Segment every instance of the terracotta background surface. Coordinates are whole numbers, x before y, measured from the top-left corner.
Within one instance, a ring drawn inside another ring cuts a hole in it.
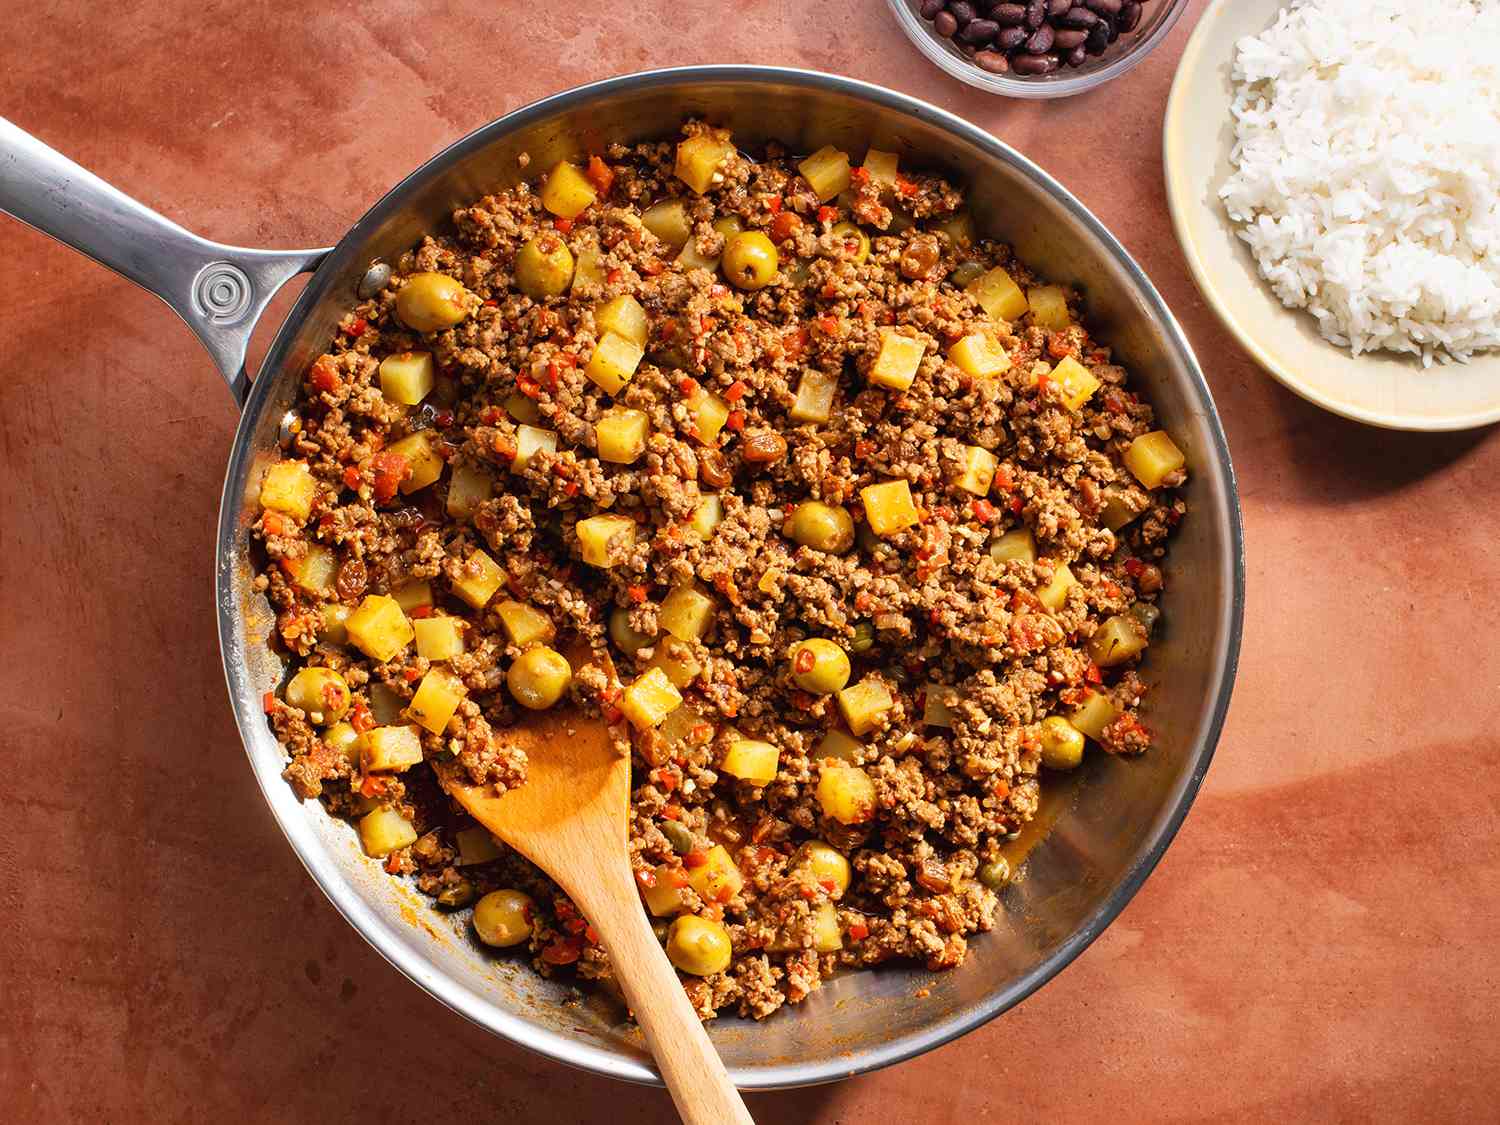
[[[750,1099],[761,1122],[1080,1120],[1472,1120],[1493,1117],[1499,1085],[1500,781],[1495,521],[1500,435],[1407,436],[1345,424],[1284,392],[1234,347],[1195,292],[1173,241],[1162,196],[1158,130],[1175,62],[1202,2],[1146,64],[1103,92],[1055,105],[996,100],[953,82],[914,54],[880,3],[641,3],[606,6],[462,4],[440,19],[411,3],[288,5],[175,1],[109,7],[71,0],[10,24],[0,111],[169,216],[222,241],[281,246],[331,244],[401,173],[472,127],[546,93],[613,73],[686,62],[790,63],[885,82],[971,118],[1039,161],[1082,197],[1137,257],[1187,327],[1217,395],[1241,479],[1249,546],[1250,603],[1238,691],[1217,760],[1176,845],[1118,922],[1060,978],[1014,1012],[926,1058],[836,1086]],[[228,711],[211,614],[213,526],[234,414],[198,344],[158,301],[40,236],[0,219],[0,438],[0,613],[5,669],[0,906],[0,1119],[11,1121],[670,1121],[667,1097],[561,1069],[482,1033],[419,993],[347,927],[300,869],[254,790]]]

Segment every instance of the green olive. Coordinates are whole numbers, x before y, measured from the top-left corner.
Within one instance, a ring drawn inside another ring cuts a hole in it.
[[[537,300],[560,295],[568,289],[574,274],[574,257],[562,238],[552,232],[543,232],[528,240],[517,254],[515,268],[517,285],[525,295]]]
[[[305,712],[310,721],[319,724],[332,724],[342,718],[349,708],[351,701],[351,692],[342,675],[333,669],[324,667],[306,667],[295,674],[286,687],[284,698],[289,705]]]
[[[860,654],[869,650],[874,645],[875,635],[873,625],[868,622],[859,622],[854,627],[853,638],[849,647],[852,654]]]
[[[769,285],[776,275],[778,264],[778,252],[767,235],[759,231],[745,231],[728,239],[721,261],[721,267],[726,278],[731,284],[743,290],[757,290]]]
[[[1002,856],[982,864],[977,871],[977,877],[983,885],[993,890],[999,890],[1004,887],[1010,878],[1010,865]]]
[[[744,230],[744,225],[741,219],[735,215],[731,215],[713,221],[712,228],[724,237],[727,241]]]
[[[831,234],[842,243],[847,252],[851,253],[855,262],[859,264],[867,260],[870,252],[870,239],[858,226],[846,221],[835,224],[831,230]]]
[[[612,611],[609,620],[609,635],[616,646],[628,655],[634,655],[642,648],[652,644],[657,640],[656,636],[637,631],[629,623],[629,610],[619,606]]]
[[[419,332],[429,332],[456,325],[468,315],[466,304],[469,293],[461,283],[454,279],[435,272],[421,272],[409,276],[396,297],[396,314],[407,327]]]
[[[506,683],[513,698],[523,706],[533,710],[544,710],[556,704],[568,690],[572,679],[571,669],[565,657],[547,646],[536,646],[526,651],[511,664],[506,674]]]
[[[1129,613],[1139,621],[1149,636],[1160,618],[1161,612],[1157,606],[1151,603],[1141,602],[1136,602],[1129,608]]]
[[[684,855],[693,850],[696,842],[693,833],[683,825],[675,821],[664,819],[659,826],[662,833],[668,841],[675,854]]]
[[[1042,763],[1049,768],[1059,770],[1070,770],[1077,767],[1083,759],[1085,744],[1085,736],[1062,716],[1050,716],[1041,722]]]
[[[959,288],[964,288],[986,272],[984,265],[978,261],[968,260],[957,265],[949,275],[947,280],[952,285]]]
[[[504,889],[492,892],[482,897],[474,907],[473,926],[481,942],[494,947],[511,947],[527,941],[531,937],[533,900],[520,890]]]
[[[808,501],[797,506],[783,528],[784,533],[798,543],[826,553],[842,554],[852,546],[854,541],[854,522],[847,510],[817,501]]]
[[[436,895],[436,901],[438,905],[446,909],[452,910],[461,908],[473,901],[475,890],[473,884],[466,879],[446,887]]]
[[[802,848],[802,861],[816,882],[823,884],[831,884],[834,889],[830,892],[832,899],[840,898],[848,889],[851,879],[851,868],[848,860],[842,853],[823,841],[811,841]]]
[[[822,695],[831,694],[840,690],[848,683],[851,670],[848,655],[838,644],[823,638],[810,638],[792,645],[788,653],[793,681],[806,692]]]
[[[351,768],[357,769],[360,759],[359,734],[349,723],[340,721],[329,727],[323,735],[323,741],[331,748],[343,754],[349,761]]]
[[[682,915],[674,921],[668,933],[667,954],[674,965],[681,971],[698,976],[707,976],[724,970],[729,966],[732,956],[732,946],[728,933],[721,924],[692,915]]]

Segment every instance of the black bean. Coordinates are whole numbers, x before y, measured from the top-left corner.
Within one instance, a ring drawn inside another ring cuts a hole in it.
[[[949,37],[954,35],[958,29],[958,21],[950,11],[945,10],[938,13],[933,22],[934,29],[940,36]]]
[[[1073,6],[1073,0],[1048,0],[1047,13],[1050,17],[1056,17],[1060,16]]]
[[[1008,27],[1001,30],[997,38],[998,46],[1007,51],[1014,51],[1020,49],[1031,33],[1024,27]]]
[[[995,37],[999,30],[999,26],[995,21],[976,18],[967,25],[960,34],[964,41],[978,46],[985,45]]]
[[[1065,59],[1066,63],[1071,67],[1077,67],[1082,65],[1088,57],[1086,49],[1082,44],[1070,50]]]
[[[1094,26],[1098,21],[1098,15],[1086,8],[1074,6],[1054,21],[1059,27],[1088,29]]]
[[[1139,24],[1142,12],[1142,4],[1136,0],[1126,0],[1121,9],[1118,24],[1119,32],[1126,33],[1133,31]]]
[[[1003,26],[1020,26],[1026,21],[1026,9],[1024,5],[1015,3],[1002,3],[991,9],[991,18]]]
[[[1088,53],[1095,55],[1101,54],[1109,44],[1108,26],[1102,22],[1095,24],[1089,31],[1085,46]]]
[[[1113,43],[1119,36],[1118,16],[1103,14],[1100,17],[1100,22],[1105,25],[1108,31],[1107,40],[1108,43]]]
[[[976,53],[974,61],[987,72],[1001,74],[1010,72],[1010,61],[1004,54],[994,51],[987,50]]]
[[[1116,15],[1120,10],[1123,0],[1083,0],[1083,5],[1099,14]]]
[[[1035,55],[1041,55],[1051,50],[1054,44],[1055,34],[1050,24],[1044,24],[1035,31],[1025,44],[1025,50],[1029,53]]]
[[[1025,25],[1034,31],[1041,26],[1045,18],[1047,9],[1046,0],[1029,0],[1026,10]]]
[[[1088,32],[1080,29],[1062,29],[1055,32],[1055,43],[1058,48],[1069,51],[1083,44],[1087,38]]]
[[[960,26],[965,25],[976,16],[974,5],[967,0],[950,0],[948,10],[955,18]]]
[[[1059,67],[1058,57],[1051,55],[1039,55],[1021,54],[1012,60],[1012,66],[1016,73],[1032,76],[1054,73]]]
[[[967,58],[973,59],[977,52],[977,48],[972,44],[962,41],[955,37],[955,43],[958,51]]]
[[[922,0],[918,11],[923,19],[932,20],[945,6],[947,0]]]

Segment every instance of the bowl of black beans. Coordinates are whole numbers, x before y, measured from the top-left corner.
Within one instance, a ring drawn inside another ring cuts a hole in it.
[[[1187,0],[888,0],[897,20],[910,39],[931,61],[961,81],[995,93],[1028,98],[1060,97],[1088,91],[1132,69],[1166,36],[1187,4]]]

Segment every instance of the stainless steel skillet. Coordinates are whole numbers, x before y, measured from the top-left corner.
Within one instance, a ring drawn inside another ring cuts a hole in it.
[[[1131,369],[1190,458],[1189,515],[1174,546],[1164,626],[1144,672],[1156,684],[1147,717],[1161,743],[1149,756],[1130,763],[1095,754],[1048,805],[1056,820],[1006,894],[1006,909],[996,932],[977,940],[968,964],[946,975],[904,967],[838,977],[802,1005],[763,1023],[717,1020],[712,1034],[736,1081],[750,1089],[824,1082],[886,1065],[940,1045],[1016,1004],[1057,973],[1113,920],[1152,869],[1186,815],[1211,758],[1228,707],[1240,640],[1244,590],[1243,542],[1233,471],[1213,401],[1189,344],[1154,288],[1114,238],[1056,181],[1005,144],[952,115],[896,92],[838,77],[798,70],[729,66],[674,69],[616,78],[557,95],[507,115],[458,141],[401,181],[330,250],[256,251],[205,242],[142,207],[9,124],[0,120],[0,208],[71,245],[162,297],[202,338],[243,411],[226,472],[218,535],[216,595],[225,678],[247,755],[273,814],[311,875],[349,922],[406,976],[461,1014],[498,1034],[571,1065],[633,1081],[656,1081],[639,1041],[612,1009],[585,1004],[518,964],[492,960],[361,854],[349,828],[295,798],[280,776],[284,756],[265,724],[259,700],[282,677],[279,661],[266,645],[273,617],[253,590],[246,531],[263,466],[274,458],[279,432],[306,365],[323,350],[372,261],[393,259],[427,231],[444,225],[454,207],[609,142],[672,136],[686,116],[699,115],[728,126],[746,143],[776,139],[804,152],[832,142],[857,154],[870,144],[900,152],[904,161],[944,169],[966,185],[981,229],[1008,241],[1040,272],[1084,288],[1091,326]],[[242,368],[250,329],[279,285],[305,270],[314,273],[277,334],[253,384]]]

